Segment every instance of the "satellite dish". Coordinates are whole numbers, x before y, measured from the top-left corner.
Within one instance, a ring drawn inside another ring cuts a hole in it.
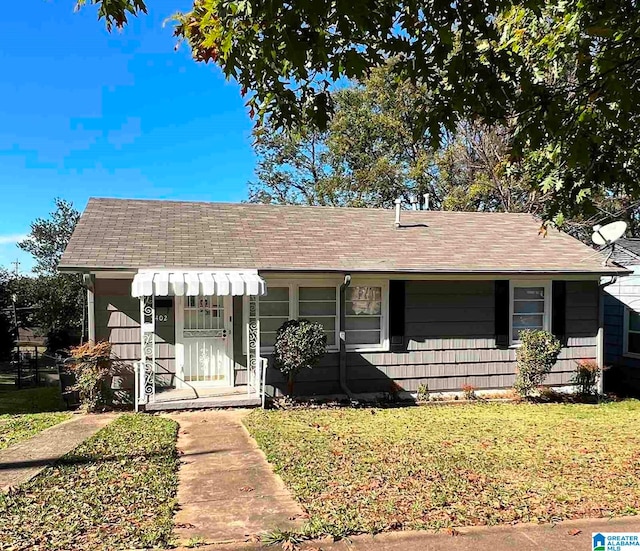
[[[594,232],[592,235],[592,241],[597,245],[605,246],[613,243],[623,236],[627,228],[627,223],[623,221],[618,221],[603,226],[597,225],[593,227]]]

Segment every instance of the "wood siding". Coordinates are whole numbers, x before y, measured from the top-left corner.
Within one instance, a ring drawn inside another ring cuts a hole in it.
[[[515,375],[515,350],[496,347],[494,332],[494,281],[412,281],[405,284],[405,335],[402,350],[391,352],[347,353],[347,379],[349,387],[355,392],[388,392],[396,384],[406,391],[415,392],[420,384],[427,384],[431,392],[446,391],[459,391],[463,385],[469,384],[477,388],[506,388],[512,386]],[[130,280],[97,280],[95,293],[96,335],[98,339],[109,339],[114,345],[114,352],[127,367],[122,382],[123,388],[133,388],[130,364],[140,357],[139,300],[130,297]],[[598,328],[598,281],[568,281],[566,303],[566,344],[555,367],[546,382],[552,385],[568,384],[575,369],[576,359],[596,359],[596,336]],[[301,372],[296,384],[296,393],[302,395],[340,394],[339,376],[339,354],[330,352],[316,369]],[[173,307],[169,314],[169,322],[159,324],[157,333],[159,370],[164,384],[174,384],[175,362],[175,317]],[[233,297],[235,385],[246,384],[246,360],[243,349],[242,297]],[[268,382],[278,393],[286,390],[286,381],[275,369],[269,369]]]
[[[494,329],[494,281],[406,281],[405,344],[402,352],[347,353],[347,381],[351,390],[356,393],[389,392],[398,384],[404,391],[415,392],[420,384],[427,384],[431,392],[446,391],[459,391],[463,385],[471,385],[479,389],[509,388],[514,384],[516,365],[516,350],[496,348]],[[567,340],[556,364],[545,383],[551,385],[567,385],[576,368],[576,359],[596,359],[596,337],[598,329],[598,281],[567,281],[566,326]],[[320,394],[340,392],[338,380],[339,354],[329,354],[323,359],[322,367],[302,372],[296,384],[296,394]],[[268,381],[280,391],[285,391],[284,379],[271,369]]]
[[[113,344],[112,353],[119,361],[115,386],[121,395],[133,394],[133,362],[140,360],[140,300],[131,296],[131,280],[119,279],[95,279],[95,310],[96,340],[107,340]],[[167,314],[167,322],[156,322],[156,361],[158,372],[158,384],[172,386],[174,382],[175,366],[175,318],[174,307],[158,309],[156,313]]]

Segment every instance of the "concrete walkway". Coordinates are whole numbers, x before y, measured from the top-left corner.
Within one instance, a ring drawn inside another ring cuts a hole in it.
[[[49,428],[24,441],[20,442],[0,451],[0,492],[7,492],[11,487],[16,487],[37,475],[48,465],[61,458],[114,419],[116,414],[102,414],[98,415],[77,415],[71,419]]]
[[[480,550],[503,551],[584,551],[592,549],[591,540],[592,532],[640,532],[640,517],[628,517],[617,519],[593,519],[562,522],[554,525],[548,524],[537,525],[529,524],[509,526],[466,528],[460,529],[456,535],[423,531],[403,531],[383,533],[375,536],[367,535],[356,536],[336,542],[328,540],[306,542],[299,546],[300,551],[405,551],[409,550],[430,551],[476,551]],[[241,545],[225,545],[198,547],[199,551],[272,551],[280,546],[264,546],[248,543]]]
[[[247,414],[246,410],[218,410],[174,413],[166,415],[179,423],[178,448],[182,454],[182,463],[179,474],[178,502],[179,506],[175,519],[177,539],[183,544],[192,539],[203,539],[208,543],[241,542],[250,540],[259,534],[278,528],[295,529],[303,524],[303,511],[288,492],[242,424],[242,417]]]

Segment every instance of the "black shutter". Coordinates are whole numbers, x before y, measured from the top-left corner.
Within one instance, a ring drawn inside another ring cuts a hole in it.
[[[405,281],[399,280],[390,280],[389,289],[389,329],[391,340],[391,346],[392,350],[398,350],[404,348],[405,322]]]
[[[563,343],[564,343],[566,336],[566,281],[552,281],[552,322],[551,329],[553,334]]]
[[[510,312],[509,301],[509,280],[495,280],[495,339],[497,347],[505,347],[509,346],[509,329],[510,321],[509,317]]]

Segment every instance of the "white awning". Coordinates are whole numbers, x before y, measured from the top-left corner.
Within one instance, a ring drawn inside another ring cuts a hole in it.
[[[132,297],[151,296],[206,296],[213,295],[224,296],[228,295],[239,296],[245,295],[256,296],[266,295],[266,282],[258,275],[257,271],[184,271],[162,270],[141,270],[134,278],[132,285]]]

